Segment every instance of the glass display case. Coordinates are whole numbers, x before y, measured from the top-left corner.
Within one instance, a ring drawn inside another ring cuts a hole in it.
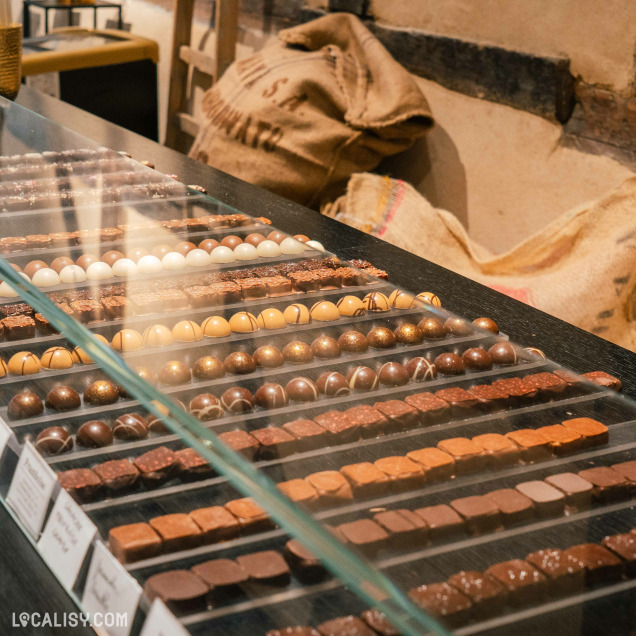
[[[452,289],[401,289],[368,257],[347,261],[330,252],[329,236],[286,235],[271,224],[265,207],[261,216],[249,215],[116,152],[103,148],[9,102],[0,102],[0,162],[0,279],[0,396],[1,500],[83,612],[126,617],[97,627],[111,634],[278,634],[302,636],[536,632],[547,624],[559,634],[619,633],[630,625],[636,570],[636,523],[631,496],[636,492],[635,405],[620,394],[621,381],[601,368],[579,375],[549,360],[550,353],[512,342],[488,314],[457,317],[443,307]]]

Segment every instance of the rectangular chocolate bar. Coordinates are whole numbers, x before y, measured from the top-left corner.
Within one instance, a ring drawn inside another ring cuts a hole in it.
[[[519,559],[498,563],[488,568],[486,572],[500,581],[508,591],[508,602],[516,607],[524,607],[529,604],[543,600],[548,591],[548,581],[545,575],[532,565]]]
[[[166,447],[159,447],[143,454],[134,459],[134,464],[140,473],[142,481],[147,488],[155,488],[170,480],[178,469],[178,462],[175,453],[170,449]]]
[[[161,300],[158,294],[151,292],[147,292],[143,293],[135,293],[130,295],[129,299],[136,315],[142,315],[155,313],[159,313],[162,307]]]
[[[550,583],[550,592],[558,594],[571,594],[582,590],[584,586],[585,569],[573,556],[565,554],[563,550],[557,549],[543,549],[527,555],[525,561],[534,566],[548,578]]]
[[[236,430],[219,434],[219,438],[231,448],[235,451],[240,453],[250,460],[254,460],[260,448],[260,443],[251,435],[247,432],[242,430]]]
[[[237,519],[240,525],[242,533],[247,534],[252,534],[262,532],[270,529],[274,527],[272,520],[268,517],[265,511],[256,504],[250,497],[231,501],[225,504],[225,508]]]
[[[277,483],[277,488],[285,495],[295,503],[300,503],[306,506],[311,507],[315,506],[318,501],[318,494],[313,486],[303,479],[294,479]]]
[[[493,411],[505,409],[508,402],[508,395],[491,385],[484,384],[471,387],[468,389],[469,393],[475,397],[478,401],[477,405],[481,410],[488,411]]]
[[[157,293],[160,299],[161,304],[164,311],[175,311],[185,309],[189,307],[189,303],[187,295],[183,291],[175,289],[171,289],[169,290],[163,290]]]
[[[543,481],[534,480],[521,483],[516,485],[516,489],[531,500],[535,506],[535,510],[538,516],[545,517],[563,515],[565,504],[565,497],[561,491]]]
[[[569,429],[559,424],[555,425],[539,427],[536,431],[548,438],[550,442],[551,449],[554,455],[559,456],[577,452],[583,447],[584,441],[582,437],[572,429]]]
[[[553,399],[563,394],[568,385],[565,381],[552,373],[548,372],[541,372],[524,377],[524,381],[537,389],[542,397]]]
[[[70,306],[78,320],[84,323],[103,320],[103,307],[100,301],[88,299],[84,300],[77,300],[70,303]]]
[[[101,486],[101,481],[97,474],[91,470],[86,468],[77,468],[57,473],[57,477],[60,484],[73,498],[80,502],[89,501],[95,498]]]
[[[113,320],[132,315],[132,306],[126,297],[122,296],[111,296],[100,299],[104,309],[107,320]]]
[[[215,474],[211,465],[192,448],[186,448],[175,452],[175,456],[177,461],[180,476],[182,480],[198,479]]]
[[[132,488],[137,484],[139,477],[139,471],[133,463],[127,459],[111,460],[94,466],[93,470],[99,477],[104,487],[112,491],[120,492]]]
[[[575,418],[563,421],[562,425],[567,428],[573,430],[583,438],[584,447],[603,445],[608,443],[609,439],[609,430],[607,426],[596,420],[585,417]]]
[[[596,500],[603,503],[609,503],[623,500],[629,498],[631,493],[631,485],[621,474],[608,467],[602,466],[579,471],[578,475],[592,484],[594,488],[593,495]]]
[[[471,617],[472,603],[470,599],[456,588],[444,582],[424,585],[411,589],[408,594],[409,598],[428,613],[444,623],[447,627],[452,628],[458,627],[466,623]]]
[[[568,472],[547,476],[545,482],[559,490],[565,495],[565,504],[567,509],[572,510],[580,510],[589,508],[592,502],[594,486],[588,481],[575,473]]]
[[[599,583],[607,584],[620,579],[623,569],[623,564],[620,558],[615,554],[602,545],[591,543],[587,543],[568,548],[564,551],[564,555],[572,558],[582,566],[585,570],[585,577],[587,585],[593,585]]]
[[[467,530],[470,534],[477,535],[493,532],[500,528],[502,524],[499,509],[492,499],[484,496],[468,496],[450,501],[450,506],[464,518]]]
[[[308,483],[315,488],[319,496],[321,505],[325,505],[340,504],[349,501],[353,499],[353,494],[350,483],[339,471],[328,470],[310,474],[305,478]]]
[[[186,288],[185,291],[189,303],[192,308],[210,307],[218,304],[218,295],[212,286],[208,285],[199,285]]]
[[[410,510],[401,509],[376,513],[373,517],[374,521],[386,530],[389,534],[392,547],[402,550],[407,549],[413,549],[426,543],[428,536],[428,531],[427,526],[423,519]]]
[[[440,390],[435,392],[435,396],[443,400],[449,404],[451,408],[451,413],[454,417],[461,418],[469,417],[474,412],[475,408],[478,404],[477,398],[467,390],[459,387],[453,387]]]
[[[502,522],[507,527],[519,523],[526,523],[534,518],[534,505],[531,499],[514,489],[508,488],[496,490],[486,493],[485,497],[492,501],[496,505],[499,510]]]
[[[375,522],[369,519],[361,519],[351,522],[340,524],[337,528],[344,536],[350,544],[367,554],[374,554],[389,541],[389,535],[385,529]]]
[[[15,341],[35,337],[35,328],[36,324],[34,318],[24,315],[16,315],[14,316],[8,316],[2,320],[2,324],[4,331],[4,336],[7,341]]]

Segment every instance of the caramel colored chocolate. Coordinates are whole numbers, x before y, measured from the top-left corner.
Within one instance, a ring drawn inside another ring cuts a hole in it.
[[[293,626],[280,629],[271,630],[266,633],[266,636],[322,636],[318,631],[311,627],[305,626]]]
[[[342,533],[347,541],[357,548],[369,554],[373,554],[379,550],[389,539],[389,535],[386,530],[376,523],[368,519],[361,519],[354,521],[341,524],[337,527],[338,531]]]
[[[400,632],[391,624],[383,613],[375,609],[371,609],[363,612],[360,617],[373,631],[380,636],[400,636]]]
[[[340,472],[331,470],[327,470],[311,474],[306,477],[306,481],[315,488],[320,498],[322,504],[342,503],[350,500],[354,497],[350,484]]]
[[[578,510],[587,509],[591,505],[593,493],[593,486],[589,481],[574,473],[562,473],[551,475],[545,478],[546,483],[556,488],[564,493],[565,497],[565,505],[570,510]]]
[[[473,604],[473,614],[475,618],[486,619],[498,614],[504,610],[508,594],[506,589],[500,581],[488,574],[476,571],[461,571],[449,577],[448,583],[470,599]]]
[[[527,555],[525,560],[543,573],[550,580],[550,592],[559,594],[572,593],[576,592],[582,589],[584,585],[585,571],[583,566],[572,556],[559,549],[544,549]]]
[[[340,411],[332,410],[314,417],[314,421],[326,430],[329,434],[329,443],[347,443],[357,441],[360,437],[359,427]]]
[[[488,459],[488,463],[491,468],[501,468],[515,464],[519,462],[521,456],[519,447],[511,440],[504,435],[491,433],[486,433],[472,438],[473,443],[483,449]]]
[[[602,387],[612,389],[610,390],[619,391],[622,387],[622,382],[617,378],[607,373],[600,371],[594,371],[582,374],[582,377]]]
[[[385,473],[369,461],[345,466],[340,469],[341,473],[350,483],[354,496],[359,497],[368,497],[379,496],[387,492],[389,485],[389,481]]]
[[[422,487],[426,480],[424,469],[417,463],[406,457],[400,456],[389,456],[378,459],[373,464],[386,475],[390,487],[395,491],[414,490]]]
[[[582,417],[584,418],[576,418],[563,421],[562,425],[567,428],[573,430],[583,438],[584,442],[584,446],[594,446],[607,444],[609,440],[609,428],[602,423],[590,418]]]
[[[419,415],[417,409],[405,402],[400,400],[385,400],[387,401],[377,402],[372,406],[387,419],[390,430],[409,430],[416,427],[419,421]]]
[[[446,401],[430,393],[424,392],[412,395],[408,395],[405,399],[405,403],[417,409],[420,415],[420,422],[426,425],[430,425],[444,420],[450,407]]]
[[[288,481],[280,482],[277,485],[278,489],[286,496],[294,502],[303,504],[310,507],[315,505],[318,500],[318,494],[315,489],[305,479],[293,479]]]
[[[444,452],[448,453],[454,460],[456,474],[465,474],[482,470],[486,467],[487,461],[487,457],[483,450],[470,439],[458,437],[442,440],[438,443],[438,448]]]
[[[139,560],[154,557],[160,553],[162,542],[160,536],[155,532],[151,526],[145,523],[135,523],[112,528],[109,532],[109,546],[112,553],[123,563],[128,563]]]
[[[482,496],[470,496],[452,500],[450,503],[451,507],[462,516],[465,520],[466,527],[469,533],[476,535],[495,531],[501,527],[501,520],[498,506],[489,498]]]
[[[427,482],[440,481],[450,479],[455,473],[455,463],[453,457],[437,448],[431,447],[408,452],[406,457],[421,465],[424,470]]]
[[[569,429],[557,423],[556,425],[546,426],[536,429],[538,433],[542,434],[549,440],[552,452],[556,455],[560,456],[572,453],[577,452],[583,447],[584,441],[582,437],[573,429]]]
[[[525,523],[534,518],[534,505],[531,499],[514,489],[509,488],[505,488],[488,492],[485,496],[496,505],[499,510],[503,524],[507,527],[519,523]]]
[[[368,405],[360,405],[347,409],[344,413],[352,423],[358,427],[363,438],[368,438],[382,435],[388,430],[389,426],[387,418],[378,410]]]
[[[552,456],[552,450],[550,440],[545,434],[533,429],[522,429],[506,433],[506,436],[519,446],[521,453],[521,459],[526,463],[532,463],[540,461],[544,461]]]
[[[579,471],[578,475],[592,484],[594,488],[593,493],[594,498],[603,503],[609,503],[623,500],[629,498],[631,487],[629,483],[621,474],[608,467],[602,466]]]
[[[390,510],[377,513],[373,516],[373,520],[381,526],[389,533],[391,545],[395,548],[402,550],[407,548],[411,549],[426,543],[428,535],[427,526],[423,519],[411,511],[404,509]]]
[[[516,559],[496,564],[487,569],[486,573],[491,575],[501,582],[509,593],[509,603],[517,607],[522,607],[528,604],[543,600],[548,590],[548,582],[546,577],[534,566],[520,559]]]
[[[211,507],[197,509],[190,512],[190,516],[201,530],[201,539],[203,544],[210,544],[233,539],[239,536],[240,532],[240,526],[238,520],[225,508],[221,506],[213,506]]]
[[[241,430],[236,430],[219,434],[219,439],[225,443],[233,450],[243,455],[253,461],[260,447],[259,442],[252,435],[245,431]]]
[[[353,616],[348,616],[330,620],[318,625],[318,631],[321,636],[375,636],[374,634],[361,619]]]
[[[200,545],[201,541],[201,531],[199,527],[188,514],[176,513],[156,517],[150,520],[150,525],[159,535],[162,539],[163,543],[163,549],[168,552],[188,549]]]
[[[238,520],[243,533],[249,534],[261,532],[269,529],[273,527],[273,523],[264,511],[250,498],[244,498],[231,501],[225,504],[225,508]]]
[[[441,504],[418,509],[414,511],[418,516],[424,520],[429,530],[429,535],[432,540],[451,537],[457,535],[465,530],[465,526],[463,518],[452,508],[445,504]]]
[[[612,465],[611,468],[623,476],[626,480],[632,484],[632,491],[636,482],[636,461],[630,461],[619,463]]]

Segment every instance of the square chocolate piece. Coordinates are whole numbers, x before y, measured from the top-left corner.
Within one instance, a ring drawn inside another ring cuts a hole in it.
[[[602,387],[616,391],[620,391],[622,387],[622,382],[617,378],[607,373],[600,371],[594,371],[582,374],[582,377],[589,381]]]
[[[369,438],[379,436],[385,434],[389,428],[389,424],[387,418],[378,410],[368,405],[359,405],[348,409],[344,413],[353,423],[359,427],[363,438]]]
[[[376,634],[380,636],[401,636],[399,631],[389,622],[384,613],[374,609],[370,609],[363,612],[360,617],[371,629]]]
[[[508,594],[506,589],[500,581],[488,574],[476,571],[461,571],[449,577],[448,583],[470,599],[473,604],[473,616],[478,619],[485,620],[501,613],[505,607]]]
[[[386,474],[373,464],[369,462],[363,462],[342,467],[340,471],[349,482],[352,490],[355,497],[378,497],[388,492],[389,484]]]
[[[359,618],[352,616],[347,616],[330,620],[318,625],[318,631],[321,636],[375,636],[375,633]]]
[[[516,489],[531,500],[534,504],[537,515],[541,517],[557,516],[563,514],[565,505],[565,496],[561,491],[543,481],[535,480],[517,484]]]
[[[321,505],[328,505],[344,503],[353,499],[353,493],[350,484],[340,472],[331,470],[312,473],[305,479],[318,493]]]
[[[579,471],[578,475],[592,484],[594,488],[593,493],[594,498],[600,502],[605,503],[609,503],[623,500],[629,498],[631,493],[631,485],[621,474],[608,467],[602,466]]]
[[[519,446],[521,453],[521,459],[526,463],[533,463],[549,459],[552,455],[552,450],[550,440],[547,436],[533,429],[522,429],[506,433],[506,436]]]
[[[162,306],[161,299],[158,294],[151,292],[144,293],[140,293],[132,294],[129,299],[134,311],[136,315],[143,315],[161,312]]]
[[[373,516],[373,520],[385,529],[390,534],[390,542],[393,547],[401,550],[406,549],[413,549],[426,543],[428,536],[427,526],[423,519],[411,511],[404,509],[390,510],[377,513]]]
[[[537,432],[545,436],[549,440],[553,455],[560,456],[579,451],[584,446],[584,441],[582,437],[572,429],[567,428],[559,424],[537,428]]]
[[[218,438],[225,443],[233,450],[241,454],[253,462],[260,448],[260,443],[254,437],[244,430],[236,430],[219,434]]]
[[[545,574],[548,578],[550,583],[550,592],[560,594],[570,594],[580,591],[584,587],[585,571],[583,567],[576,559],[559,549],[544,549],[527,555],[525,560]]]
[[[36,324],[33,317],[24,315],[16,315],[14,316],[8,316],[2,320],[2,324],[4,331],[4,336],[7,341],[15,341],[35,337],[35,328]]]
[[[315,582],[321,579],[326,575],[326,571],[319,559],[300,542],[295,539],[291,539],[285,545],[284,554],[294,573],[298,579],[305,583],[310,583]]]
[[[101,480],[92,470],[85,468],[78,468],[60,472],[56,475],[61,486],[75,499],[79,501],[89,501],[95,498],[101,486]]]
[[[431,393],[425,392],[413,395],[409,395],[405,398],[405,402],[410,406],[414,407],[419,413],[420,423],[424,425],[432,425],[446,420],[450,406],[446,401],[437,397]]]
[[[192,448],[187,448],[175,452],[175,454],[181,479],[187,480],[192,479],[198,479],[204,477],[214,475],[214,470],[211,465]]]
[[[632,484],[632,491],[636,485],[636,461],[632,460],[632,461],[623,462],[612,465],[611,468],[623,476],[626,480]]]
[[[249,576],[249,583],[261,586],[268,586],[283,587],[289,584],[290,580],[290,570],[288,564],[279,552],[272,550],[268,550],[250,554],[238,556],[236,560],[239,566],[243,567]]]
[[[619,534],[605,537],[602,542],[602,545],[617,555],[625,561],[626,572],[628,576],[634,576],[636,573],[636,536],[631,532],[627,533]]]
[[[190,516],[201,530],[201,535],[202,543],[207,544],[211,544],[234,539],[240,535],[241,528],[239,523],[235,516],[222,506],[213,506],[194,510],[190,512]]]
[[[602,423],[590,418],[583,417],[581,418],[576,418],[563,421],[562,425],[567,428],[573,430],[583,438],[585,447],[602,445],[607,444],[609,440],[609,428]]]
[[[565,381],[552,373],[548,372],[539,372],[541,373],[532,374],[524,377],[524,381],[538,390],[540,395],[547,398],[555,398],[563,394],[568,385]]]
[[[455,473],[455,461],[449,454],[437,448],[431,447],[408,452],[406,457],[422,466],[427,482],[443,481],[451,478]]]
[[[452,387],[450,388],[442,389],[435,392],[435,396],[447,402],[451,408],[451,412],[454,417],[462,418],[469,417],[474,410],[478,403],[477,398],[468,391],[460,387]]]
[[[498,507],[492,500],[484,496],[469,496],[457,499],[450,502],[451,507],[465,519],[466,528],[470,534],[477,535],[495,531],[501,527],[501,519]]]
[[[210,307],[218,304],[218,294],[212,286],[206,285],[198,285],[196,286],[189,287],[184,290],[187,296],[188,301],[191,307],[196,309],[197,308]]]
[[[159,535],[155,532],[151,526],[145,523],[134,523],[113,528],[109,532],[109,546],[112,553],[123,563],[128,563],[157,556],[161,552],[162,541]]]
[[[493,381],[491,386],[493,386],[508,396],[509,403],[513,405],[521,404],[532,399],[537,395],[538,391],[535,387],[527,383],[521,378],[504,378]]]
[[[360,429],[348,416],[341,412],[336,410],[332,410],[314,417],[314,421],[328,432],[329,445],[334,443],[341,444],[348,443],[360,440]]]
[[[169,481],[178,469],[178,462],[175,453],[170,449],[166,447],[159,447],[141,455],[134,460],[134,464],[140,472],[142,481],[147,488],[153,488]]]
[[[296,439],[298,452],[306,451],[324,447],[328,445],[328,433],[323,427],[311,420],[305,419],[301,420],[297,420],[283,424],[282,428]]]
[[[401,400],[386,400],[388,401],[376,402],[372,407],[380,412],[387,420],[389,430],[394,431],[410,430],[418,426],[420,419],[419,412],[416,408]]]
[[[132,315],[132,308],[130,303],[126,297],[120,296],[110,296],[101,299],[101,302],[104,308],[105,315],[108,320],[113,320]]]
[[[469,393],[475,397],[478,401],[477,406],[482,410],[487,411],[496,411],[504,409],[507,407],[508,398],[507,394],[503,392],[491,385],[484,384],[471,387],[468,389]]]
[[[133,487],[137,484],[139,477],[139,471],[132,462],[127,459],[113,460],[107,461],[93,467],[93,470],[100,479],[103,486],[109,490],[119,492]]]
[[[605,547],[594,543],[586,543],[569,548],[563,552],[567,557],[571,557],[585,569],[585,577],[587,585],[593,585],[599,583],[609,583],[620,579],[623,569],[623,563],[616,555]]]
[[[70,306],[78,320],[83,323],[103,320],[103,307],[100,301],[92,299],[86,299],[82,300],[71,301]]]
[[[159,535],[163,542],[163,548],[165,552],[170,552],[189,549],[197,546],[201,544],[202,536],[200,528],[188,514],[176,513],[156,517],[150,520],[150,525]]]
[[[423,519],[429,529],[429,533],[431,540],[438,540],[442,538],[449,538],[457,535],[465,531],[465,524],[463,518],[452,508],[445,504],[441,504],[418,509],[413,512]]]
[[[209,587],[214,597],[233,595],[239,592],[239,586],[247,582],[249,576],[246,570],[234,560],[222,558],[206,561],[192,567],[191,571],[203,580]]]
[[[432,616],[439,619],[449,627],[458,627],[466,623],[471,618],[472,601],[455,587],[444,582],[425,585],[411,589],[408,594],[410,599]]]
[[[151,601],[159,597],[173,613],[180,614],[202,611],[206,608],[206,598],[208,591],[208,585],[200,578],[190,571],[184,570],[173,570],[152,575],[147,580],[143,589]]]
[[[470,439],[458,437],[441,440],[437,445],[439,449],[448,454],[455,460],[455,474],[466,474],[482,470],[487,466],[488,457],[482,449]]]
[[[498,469],[513,465],[519,462],[521,457],[521,453],[518,445],[504,435],[491,433],[474,436],[471,440],[484,451],[488,460],[488,466],[494,469]]]
[[[491,491],[484,496],[492,501],[498,507],[504,526],[508,527],[515,524],[527,522],[534,518],[534,505],[531,499],[530,499],[517,490],[508,488]]]
[[[486,573],[491,575],[501,582],[509,593],[508,599],[510,604],[517,607],[521,607],[543,600],[548,590],[548,581],[545,575],[532,565],[520,559],[516,559],[495,564],[487,569]]]
[[[251,435],[260,443],[259,454],[259,459],[264,460],[270,460],[285,457],[296,452],[297,446],[296,439],[288,432],[281,428],[275,427],[267,427],[251,431]]]
[[[315,489],[305,479],[294,479],[278,483],[277,486],[282,493],[294,502],[302,504],[309,507],[314,507],[318,501],[318,494]]]
[[[355,547],[368,554],[374,554],[388,542],[389,536],[385,529],[373,521],[368,519],[360,519],[351,522],[340,524],[337,528],[344,536],[346,540]]]
[[[582,510],[590,507],[592,500],[594,486],[588,481],[575,473],[568,472],[547,476],[545,482],[563,492],[566,498],[565,501],[566,509],[571,510]]]
[[[250,497],[230,501],[225,504],[225,508],[238,520],[242,532],[246,534],[252,534],[262,532],[273,528],[274,524],[265,511],[256,504]]]
[[[388,479],[389,486],[394,490],[399,492],[407,490],[414,490],[422,487],[426,480],[426,476],[424,470],[421,465],[413,461],[407,457],[399,456],[391,456],[378,459],[374,462],[375,466],[383,472]]]

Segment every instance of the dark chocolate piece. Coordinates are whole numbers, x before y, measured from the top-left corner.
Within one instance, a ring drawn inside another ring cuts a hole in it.
[[[72,410],[79,408],[81,404],[80,396],[75,389],[69,386],[57,386],[48,393],[45,400],[45,406],[56,411],[60,412]]]
[[[291,380],[286,384],[285,388],[290,399],[299,402],[308,402],[317,400],[319,395],[316,387],[312,380],[306,377],[298,377]]]
[[[471,387],[468,389],[469,393],[477,399],[479,408],[485,411],[489,411],[500,410],[506,408],[508,396],[497,388],[491,385],[484,384]]]
[[[269,409],[282,408],[288,405],[289,401],[289,397],[285,389],[280,384],[269,382],[259,387],[254,396],[256,404],[262,408]]]
[[[135,465],[141,474],[141,478],[144,484],[148,488],[154,488],[170,480],[177,470],[178,464],[176,456],[174,452],[166,447],[159,447],[141,455],[134,460]]]
[[[602,542],[602,545],[617,555],[625,561],[626,572],[628,576],[634,576],[636,573],[636,535],[630,531],[629,533],[619,534],[605,537]]]
[[[502,341],[493,345],[489,348],[488,352],[494,364],[505,366],[517,364],[518,360],[518,355],[516,347],[507,341]]]
[[[579,471],[578,475],[592,484],[594,488],[593,493],[594,498],[600,502],[605,503],[609,503],[623,500],[630,497],[631,485],[621,474],[608,467],[602,466]]]
[[[512,404],[519,404],[532,399],[536,396],[538,392],[536,388],[524,382],[523,378],[504,378],[493,381],[491,385],[507,395]]]
[[[329,444],[337,443],[349,443],[360,439],[360,430],[358,426],[343,413],[339,411],[333,410],[314,417],[314,421],[326,430],[329,434]]]
[[[233,450],[243,455],[253,461],[260,447],[259,442],[252,435],[245,431],[241,430],[236,430],[219,434],[219,439],[229,446]]]
[[[375,636],[373,631],[359,618],[352,616],[347,616],[330,620],[318,625],[318,631],[321,636]]]
[[[207,422],[218,418],[222,416],[224,412],[221,402],[217,397],[209,393],[201,393],[192,398],[189,404],[189,412],[200,421]]]
[[[240,594],[240,586],[248,581],[249,576],[246,570],[234,560],[225,558],[211,560],[192,566],[191,571],[208,585],[210,589],[210,595],[215,601],[222,602],[232,599]]]
[[[29,389],[26,389],[13,396],[9,402],[7,409],[7,413],[10,420],[18,420],[36,416],[42,414],[44,410],[43,403],[39,396]]]
[[[446,352],[437,356],[434,361],[434,364],[438,372],[443,375],[449,375],[449,376],[465,374],[466,367],[462,358],[457,354],[450,352]]]
[[[297,447],[295,438],[286,431],[281,428],[275,427],[267,427],[251,431],[251,435],[260,443],[259,458],[263,460],[269,460],[287,456],[296,452]]]
[[[113,427],[113,434],[115,438],[125,440],[137,440],[146,438],[148,435],[148,428],[144,417],[136,413],[126,413],[117,418]]]
[[[160,382],[170,386],[174,386],[187,383],[191,381],[191,374],[190,370],[183,362],[176,360],[166,362],[159,370],[157,377]]]
[[[374,609],[364,611],[361,615],[361,618],[374,632],[380,636],[401,636],[399,631],[391,624],[383,613]]]
[[[376,402],[372,407],[380,412],[386,419],[388,423],[387,429],[390,431],[409,430],[416,427],[419,421],[419,414],[416,408],[400,400],[386,400],[388,401]]]
[[[58,426],[44,428],[37,436],[34,443],[35,448],[41,453],[51,455],[55,455],[70,451],[73,447],[73,439],[66,429]]]
[[[455,417],[462,418],[468,417],[471,413],[472,409],[478,404],[478,399],[468,391],[460,387],[453,387],[440,390],[434,394],[439,398],[450,404],[452,413]]]
[[[605,388],[608,388],[615,391],[620,391],[622,387],[622,382],[617,378],[607,373],[600,371],[595,371],[582,374],[582,377],[591,382]]]
[[[229,388],[222,394],[221,401],[224,408],[231,413],[241,413],[253,410],[255,403],[254,397],[250,391],[246,388],[237,386]]]
[[[412,381],[426,381],[435,379],[437,376],[437,370],[434,364],[424,357],[419,356],[411,359],[408,363],[406,368]]]
[[[332,372],[328,371],[321,374],[316,381],[316,387],[320,393],[332,397],[338,397],[348,395],[351,390],[348,382],[345,376],[338,372]]]
[[[524,381],[530,385],[538,389],[539,393],[546,398],[554,398],[562,394],[568,386],[567,383],[557,376],[549,372],[541,372],[524,377]]]
[[[208,592],[208,586],[197,576],[188,570],[174,570],[155,574],[149,577],[145,583],[144,590],[149,599],[160,598],[170,610],[178,614],[200,611],[204,610],[206,606],[206,596]]]
[[[351,389],[354,390],[370,391],[376,389],[378,382],[378,377],[375,371],[369,367],[365,366],[358,366],[349,370],[346,377]]]
[[[90,404],[98,406],[102,406],[114,403],[118,400],[120,396],[118,388],[113,382],[106,380],[98,380],[89,385],[84,394],[84,401]]]
[[[90,420],[81,425],[76,434],[76,440],[79,445],[88,448],[98,448],[110,445],[113,441],[113,433],[110,427],[104,422],[100,420]]]
[[[409,381],[410,375],[405,366],[396,362],[386,362],[378,369],[378,379],[381,385],[393,387],[406,385]]]
[[[387,418],[378,410],[368,405],[359,405],[348,409],[344,412],[351,422],[358,426],[363,438],[368,438],[382,435],[388,430],[389,426]]]
[[[16,315],[4,318],[1,323],[4,329],[4,336],[7,341],[15,341],[35,337],[35,328],[36,324],[33,317],[24,315]]]
[[[114,491],[122,491],[131,488],[137,483],[139,476],[139,470],[127,459],[121,459],[119,460],[112,460],[96,465],[92,470],[97,474],[105,488]]]
[[[425,425],[431,425],[443,421],[450,407],[446,401],[428,392],[424,392],[406,396],[404,402],[413,407],[420,413],[420,422]]]
[[[57,473],[57,477],[60,484],[73,498],[79,501],[88,501],[93,500],[101,486],[101,481],[97,474],[91,470],[86,468],[77,468]]]
[[[242,566],[248,572],[250,584],[256,584],[260,586],[269,586],[282,587],[288,585],[290,581],[290,569],[284,558],[277,552],[273,550],[267,550],[250,554],[238,556],[236,560],[239,566]]]

